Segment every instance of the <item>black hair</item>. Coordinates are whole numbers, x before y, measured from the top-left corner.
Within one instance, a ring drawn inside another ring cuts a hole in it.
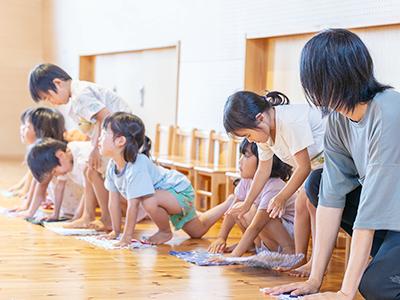
[[[106,117],[101,127],[106,130],[109,125],[110,130],[114,133],[114,139],[117,135],[126,137],[126,142],[123,153],[124,159],[125,161],[133,163],[136,161],[137,155],[138,153],[142,153],[149,157],[150,155],[151,144],[151,140],[145,135],[145,128],[144,124],[141,119],[137,116],[129,113],[121,112],[115,112]]]
[[[249,91],[239,91],[228,97],[224,107],[223,124],[228,135],[237,136],[237,130],[244,129],[253,129],[258,128],[259,122],[256,118],[258,114],[266,112],[273,106],[289,104],[290,102],[286,95],[279,92],[267,92],[267,94],[263,96]]]
[[[39,183],[48,177],[57,166],[61,166],[59,160],[56,156],[56,152],[60,150],[66,153],[67,145],[65,142],[58,140],[50,138],[46,138],[44,139],[40,139],[31,147],[29,152],[27,158],[28,165],[34,177]]]
[[[65,142],[64,136],[65,128],[65,120],[62,114],[58,110],[45,107],[40,107],[29,109],[24,111],[21,117],[21,120],[28,121],[32,124],[38,139],[49,138],[53,138]]]
[[[393,87],[381,84],[374,78],[373,63],[372,59],[367,48],[360,38],[355,34],[345,29],[329,29],[319,33],[307,42],[302,51],[300,65],[300,74],[301,82],[307,101],[321,107],[324,112],[328,112],[328,108],[337,109],[344,109],[345,112],[352,112],[358,103],[366,103],[375,97],[376,94]]]
[[[21,123],[24,124],[26,122],[27,116],[29,116],[31,114],[31,110],[32,111],[36,108],[27,108],[29,109],[25,109],[22,113],[20,119],[21,119]]]
[[[29,75],[29,89],[32,99],[37,103],[42,100],[39,95],[39,92],[48,93],[49,89],[57,93],[57,89],[53,81],[55,79],[59,79],[63,81],[67,81],[72,79],[64,70],[57,66],[49,63],[43,63],[38,65],[33,69],[31,71]]]
[[[273,161],[272,168],[270,176],[270,178],[280,178],[285,181],[289,180],[293,172],[291,166],[287,164],[282,161],[274,154],[273,157]],[[257,158],[257,163],[259,162],[258,155],[258,148],[257,144],[253,142],[249,142],[247,139],[243,139],[243,140],[239,146],[239,149],[240,153],[244,155],[249,152]]]

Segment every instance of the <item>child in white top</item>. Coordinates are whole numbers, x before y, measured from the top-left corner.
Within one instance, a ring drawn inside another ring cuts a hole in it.
[[[322,159],[323,147],[323,138],[325,130],[326,119],[318,109],[308,104],[289,104],[289,99],[284,95],[278,92],[268,92],[264,97],[252,92],[242,91],[229,96],[224,108],[224,127],[229,134],[246,138],[257,143],[259,147],[259,154],[260,162],[251,187],[244,203],[226,213],[238,213],[239,219],[249,210],[270,176],[272,164],[272,157],[275,153],[282,161],[296,168],[292,176],[280,193],[271,200],[267,210],[271,218],[282,217],[284,213],[286,201],[301,187],[312,169],[320,167]],[[307,254],[307,250],[310,230],[310,221],[312,224],[316,211],[309,204],[304,188],[301,188],[299,194],[296,205],[295,236],[297,253]],[[305,258],[300,264],[306,263]]]
[[[208,230],[225,212],[232,202],[226,201],[198,217],[194,205],[194,191],[188,178],[174,170],[168,170],[156,165],[149,159],[150,141],[145,135],[143,122],[138,117],[128,113],[118,112],[107,117],[103,124],[103,128],[100,140],[100,150],[102,154],[111,157],[107,170],[105,185],[110,192],[110,209],[112,218],[113,230],[110,234],[101,237],[113,239],[119,236],[121,229],[121,219],[120,196],[126,198],[128,202],[124,232],[120,240],[116,245],[121,247],[130,246],[135,227],[138,209],[140,202],[160,230],[146,241],[151,244],[162,244],[171,239],[173,235],[170,227],[169,219],[177,230],[181,228],[192,238],[201,238]]]
[[[66,182],[69,178],[78,185],[85,189],[85,197],[95,197],[95,193],[90,193],[88,188],[94,189],[84,176],[84,169],[86,168],[87,160],[92,149],[90,142],[71,142],[67,144],[64,142],[49,138],[38,140],[30,150],[27,159],[30,169],[35,179],[39,182],[45,181],[47,177],[57,176],[58,184],[58,188],[55,194],[55,205],[53,215],[42,218],[42,220],[53,220],[58,219],[61,205],[64,199],[63,195]],[[105,175],[105,167],[100,174]],[[104,166],[107,163],[103,162]]]
[[[71,108],[69,114],[82,132],[90,136],[93,147],[88,162],[87,177],[92,184],[97,186],[102,179],[98,178],[98,172],[96,172],[101,166],[101,156],[98,149],[98,139],[101,128],[101,124],[108,115],[113,112],[120,111],[131,112],[129,105],[119,96],[114,92],[93,83],[84,81],[74,80],[63,70],[59,67],[48,63],[44,63],[37,66],[30,72],[29,79],[29,89],[32,97],[35,102],[42,100],[47,101],[56,105],[63,105],[71,102]],[[112,227],[108,222],[110,217],[106,208],[108,205],[108,195],[100,195],[107,192],[105,190],[96,195],[102,211],[102,216],[99,220],[95,220],[95,208],[97,203],[89,203],[85,204],[84,212],[81,218],[68,225],[69,228],[73,228],[88,227],[99,230]],[[102,222],[104,219],[107,223]]]
[[[65,142],[64,137],[65,130],[64,123],[64,118],[61,113],[54,109],[43,107],[38,107],[25,110],[22,115],[22,124],[20,129],[22,142],[26,144],[34,144],[38,139],[45,138],[51,138]],[[31,181],[26,201],[22,206],[11,209],[9,210],[19,212],[14,216],[28,218],[33,216],[41,204],[46,198],[46,193],[54,203],[55,195],[59,188],[59,182],[53,175],[42,182],[38,182],[34,177]],[[83,188],[69,179],[64,182],[63,195],[65,200],[61,209],[63,214],[74,215],[77,211],[81,199],[83,194]],[[28,171],[27,178],[32,177],[31,171]]]
[[[294,220],[296,195],[291,196],[286,203],[286,207],[285,212],[281,219],[270,218],[266,210],[271,199],[277,195],[285,185],[285,180],[289,179],[292,173],[291,167],[274,156],[274,161],[271,175],[263,189],[253,204],[249,212],[244,215],[241,219],[237,219],[237,214],[230,215],[225,218],[217,239],[209,248],[210,253],[216,253],[220,251],[227,252],[229,251],[224,251],[227,234],[229,231],[229,218],[233,218],[244,234],[237,246],[228,250],[233,250],[229,256],[236,257],[241,257],[254,242],[258,248],[262,248],[261,240],[267,248],[272,251],[279,252],[279,246],[283,254],[292,254],[296,251],[293,239],[293,224]],[[245,138],[240,145],[240,151],[242,155],[239,161],[239,171],[242,178],[235,189],[235,195],[237,200],[244,201],[250,189],[253,178],[256,172],[259,161],[257,147],[256,143],[251,143]],[[209,261],[218,261],[217,257]]]

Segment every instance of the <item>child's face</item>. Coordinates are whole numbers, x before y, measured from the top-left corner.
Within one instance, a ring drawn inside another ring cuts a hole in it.
[[[269,133],[269,129],[268,127],[268,131],[264,131],[261,127],[260,129],[256,128],[254,129],[240,129],[235,132],[235,135],[246,138],[251,144],[251,142],[260,143],[266,143],[268,140],[270,135]]]
[[[70,92],[70,86],[65,82],[61,80],[57,79],[53,81],[56,87],[56,91],[50,90],[46,92],[41,91],[38,93],[40,97],[43,101],[45,101],[49,102],[54,105],[63,105],[68,103],[69,102]]]
[[[255,155],[251,153],[249,145],[244,153],[241,157],[238,162],[239,172],[241,176],[241,178],[248,179],[252,179],[254,176],[257,170],[258,164],[258,159]]]
[[[37,139],[35,130],[31,122],[30,122],[26,120],[25,121],[20,127],[21,140],[23,144],[31,144],[35,143],[36,139]]]
[[[58,157],[60,165],[53,169],[52,175],[59,176],[65,175],[73,170],[73,163],[68,157],[66,153],[60,150],[58,152],[57,150],[56,156]]]
[[[120,152],[118,150],[117,142],[119,142],[114,138],[114,134],[109,127],[108,125],[107,128],[101,130],[101,134],[99,138],[99,148],[100,154],[104,155],[105,156],[111,157],[115,156],[116,152]]]

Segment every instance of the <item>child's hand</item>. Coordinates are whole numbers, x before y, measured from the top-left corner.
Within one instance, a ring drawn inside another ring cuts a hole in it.
[[[225,250],[226,246],[226,240],[222,238],[217,238],[217,240],[212,243],[208,248],[207,251],[208,251],[213,254],[215,254],[219,252],[223,252]]]
[[[22,211],[18,212],[13,215],[14,217],[23,218],[29,218],[33,217],[34,213],[32,213],[29,211]]]
[[[235,206],[229,209],[225,212],[226,217],[227,216],[235,214],[238,214],[238,219],[240,219],[247,213],[248,213],[251,207],[251,203],[250,205],[246,203],[246,200],[245,202],[236,204]]]
[[[114,239],[116,239],[119,235],[119,233],[116,233],[114,230],[112,231],[108,234],[105,234],[99,235],[97,239],[102,239],[104,238],[109,240]]]
[[[58,220],[58,216],[55,216],[54,214],[49,216],[44,216],[38,217],[34,220],[38,221],[47,221],[54,220]]]
[[[280,219],[283,215],[285,211],[286,201],[288,199],[283,198],[278,195],[270,201],[267,209],[267,213],[270,213],[269,217],[272,218],[276,218],[278,215]]]
[[[114,244],[115,247],[119,247],[121,248],[126,247],[130,248],[132,241],[132,237],[128,238],[130,237],[124,237],[126,236],[122,235],[120,241],[118,243]]]
[[[232,255],[228,254],[223,256],[218,256],[210,258],[204,261],[206,262],[217,263],[225,262],[227,261],[222,258],[227,257],[232,257]]]
[[[26,211],[29,207],[25,205],[21,205],[23,206],[18,206],[11,208],[9,208],[5,211],[11,212],[15,212]]]
[[[98,170],[101,166],[101,155],[99,152],[98,148],[94,148],[89,157],[88,166],[93,170]]]

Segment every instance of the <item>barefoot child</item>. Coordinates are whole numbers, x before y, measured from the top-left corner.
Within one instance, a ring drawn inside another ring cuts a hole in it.
[[[65,130],[64,123],[64,118],[61,113],[54,109],[41,107],[29,109],[23,112],[23,124],[21,127],[21,139],[23,143],[31,144],[35,143],[37,139],[49,137],[55,139],[65,142],[64,137]],[[21,217],[33,217],[40,205],[46,198],[46,193],[53,202],[57,188],[57,179],[53,177],[49,177],[39,184],[36,179],[32,179],[30,185],[26,202],[21,206],[9,210],[19,212],[14,216]],[[62,207],[63,214],[74,215],[77,211],[81,199],[83,194],[83,188],[76,184],[72,180],[68,179],[65,183],[64,194],[65,201]],[[28,178],[33,175],[28,170]]]
[[[118,95],[114,92],[96,84],[84,81],[74,80],[60,67],[48,63],[44,63],[37,66],[30,72],[29,79],[29,87],[30,93],[34,101],[37,102],[44,100],[56,105],[64,105],[71,102],[71,107],[69,114],[81,131],[90,137],[93,146],[89,158],[87,173],[86,175],[89,181],[94,180],[91,184],[98,185],[96,172],[101,166],[101,158],[98,148],[98,139],[103,120],[112,112],[120,111],[131,112],[129,105]],[[101,197],[97,196],[102,213],[100,220],[95,220],[95,209],[98,203],[86,203],[82,217],[66,226],[70,228],[90,227],[98,230],[110,227],[111,223],[104,224],[102,220],[107,220],[111,217],[104,215],[107,213],[108,197]],[[87,197],[86,202],[93,198]]]
[[[241,257],[254,242],[258,248],[266,248],[277,253],[280,249],[283,254],[293,254],[295,250],[293,238],[293,226],[295,207],[296,195],[292,195],[286,203],[285,212],[282,218],[271,218],[267,210],[269,201],[278,194],[285,185],[285,180],[289,179],[292,172],[291,167],[274,156],[271,174],[265,186],[255,201],[249,212],[240,219],[237,218],[237,214],[232,214],[227,218],[233,218],[244,234],[238,245],[234,248],[231,254],[226,256]],[[239,161],[239,170],[242,178],[235,190],[235,195],[238,200],[244,201],[250,189],[252,181],[257,170],[258,162],[259,164],[257,145],[244,139],[240,146],[240,151],[243,155]],[[221,228],[221,232],[226,231],[224,222]],[[209,261],[219,260],[216,257]],[[227,235],[221,238],[226,238]]]
[[[224,108],[224,126],[227,132],[232,135],[246,138],[257,143],[259,148],[259,157],[260,161],[250,189],[243,204],[239,204],[226,213],[238,213],[239,219],[250,210],[251,206],[267,182],[271,172],[273,154],[275,154],[284,162],[295,168],[294,172],[291,178],[278,194],[270,202],[267,210],[271,218],[282,217],[288,199],[300,188],[312,169],[311,160],[319,157],[323,151],[323,142],[326,120],[318,109],[307,104],[289,104],[289,99],[284,95],[278,92],[268,92],[264,97],[246,90],[234,94],[228,98]],[[310,216],[315,215],[315,208],[307,204],[304,188],[301,187],[296,205],[295,230],[296,253],[303,253],[306,257],[310,230]],[[314,169],[320,167],[320,162],[315,159]],[[306,259],[301,263],[305,263]]]
[[[175,170],[168,170],[156,165],[149,159],[150,141],[145,135],[144,123],[137,116],[122,112],[112,114],[105,119],[100,139],[100,153],[111,158],[107,168],[105,184],[106,189],[110,191],[110,210],[112,218],[113,231],[104,237],[113,239],[119,236],[121,229],[121,218],[120,197],[127,199],[128,204],[125,227],[120,242],[116,245],[121,247],[130,246],[135,227],[138,210],[140,203],[158,227],[159,231],[146,241],[152,244],[162,244],[171,239],[173,235],[169,223],[169,219],[176,230],[183,229],[191,238],[201,238],[208,230],[223,214],[232,203],[227,201],[197,217],[194,205],[194,191],[188,178]]]
[[[42,220],[53,220],[58,219],[61,205],[63,202],[63,197],[66,180],[69,178],[77,184],[85,188],[85,197],[95,197],[98,195],[102,197],[107,197],[107,192],[104,187],[104,181],[103,176],[106,168],[99,169],[98,176],[97,185],[94,185],[86,179],[84,170],[87,165],[87,161],[92,150],[91,142],[71,142],[67,144],[61,141],[49,138],[38,141],[30,150],[27,160],[31,171],[35,179],[39,182],[45,181],[47,177],[57,176],[58,183],[54,201],[55,205],[53,215],[42,218]],[[103,165],[107,164],[103,160]],[[104,223],[110,223],[110,220]],[[103,169],[103,173],[99,172]],[[96,201],[88,201],[91,203]]]

